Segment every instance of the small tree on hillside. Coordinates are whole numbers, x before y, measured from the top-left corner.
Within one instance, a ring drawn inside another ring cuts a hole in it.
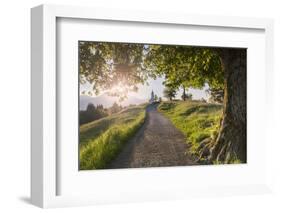
[[[100,105],[97,105],[96,109],[97,107],[97,110],[103,111],[101,110],[104,110],[104,108],[102,104],[98,104]]]
[[[108,113],[106,109],[105,110],[102,104],[95,106],[94,104],[90,103],[89,103],[85,111],[83,110],[79,112],[79,120],[80,124],[88,123],[89,122],[100,119],[101,118],[108,116]]]
[[[96,108],[94,104],[90,103],[87,105],[87,107],[86,111],[89,112],[95,112]]]
[[[191,93],[187,93],[184,89],[182,96],[181,97],[183,101],[188,100],[192,100],[192,94]]]
[[[158,101],[158,97],[155,93],[154,98],[154,102],[157,102]]]
[[[166,86],[163,92],[164,96],[165,97],[171,101],[173,100],[174,97],[175,99],[176,94],[176,90],[174,88]]]
[[[122,106],[117,104],[115,101],[110,109],[110,111],[113,115],[113,113],[116,113],[122,110]]]

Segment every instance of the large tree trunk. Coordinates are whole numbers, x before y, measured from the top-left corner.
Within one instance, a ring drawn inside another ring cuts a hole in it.
[[[237,162],[246,163],[246,92],[246,49],[220,49],[219,52],[225,75],[224,107],[223,116],[221,121],[220,130],[211,152],[210,161],[217,161],[225,163],[230,163]]]

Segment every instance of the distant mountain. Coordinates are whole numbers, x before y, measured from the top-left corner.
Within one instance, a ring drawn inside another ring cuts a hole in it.
[[[109,96],[105,94],[95,97],[93,97],[82,95],[80,95],[80,110],[84,110],[86,109],[88,104],[91,103],[95,105],[101,104],[106,108],[111,107],[115,101],[123,106],[127,106],[131,104],[137,104],[135,105],[141,104],[147,102],[146,100],[135,97],[130,96],[122,102],[120,103],[118,102],[118,98],[116,97]]]

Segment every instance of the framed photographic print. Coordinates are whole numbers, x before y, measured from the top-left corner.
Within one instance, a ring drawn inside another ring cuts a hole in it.
[[[142,11],[124,11],[60,6],[44,5],[32,9],[32,128],[31,197],[34,204],[43,207],[85,205],[102,203],[135,202],[147,200],[159,200],[218,195],[249,194],[270,192],[271,174],[270,154],[271,145],[268,136],[271,123],[264,106],[271,108],[272,101],[270,93],[272,74],[272,33],[273,27],[272,20],[264,19],[205,16],[193,16],[185,14],[165,14]]]

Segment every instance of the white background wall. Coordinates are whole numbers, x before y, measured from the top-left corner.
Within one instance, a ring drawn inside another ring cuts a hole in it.
[[[275,83],[275,90],[273,94],[275,98],[275,121],[275,132],[272,143],[276,144],[274,151],[275,181],[274,194],[268,195],[215,198],[207,198],[178,201],[101,206],[66,209],[71,212],[79,211],[88,212],[199,212],[276,212],[281,210],[281,168],[280,164],[281,138],[279,134],[280,130],[281,88],[281,60],[281,5],[278,5],[278,1],[266,0],[256,1],[244,0],[184,0],[160,1],[144,0],[139,1],[107,0],[100,1],[90,0],[82,0],[78,1],[70,0],[43,1],[33,0],[7,0],[1,2],[0,13],[0,39],[0,90],[1,94],[0,115],[1,126],[0,131],[1,135],[0,156],[1,169],[0,176],[0,212],[36,212],[41,210],[29,204],[30,154],[30,42],[30,8],[43,3],[70,4],[74,5],[107,7],[144,10],[165,11],[182,12],[194,14],[206,14],[259,17],[266,17],[275,18]],[[65,209],[46,210],[59,213]]]

